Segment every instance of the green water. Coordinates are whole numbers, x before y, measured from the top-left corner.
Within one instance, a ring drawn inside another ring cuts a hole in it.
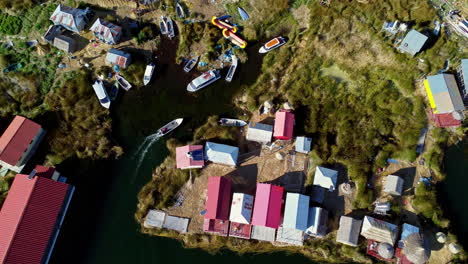
[[[468,181],[468,142],[466,139],[465,141],[449,148],[447,151],[445,159],[445,170],[447,174],[446,182],[442,187],[441,198],[444,210],[447,217],[451,220],[452,228],[457,235],[464,248],[468,250],[468,197],[467,193]]]
[[[236,114],[231,104],[232,98],[236,92],[241,92],[240,84],[251,84],[259,73],[260,58],[253,55],[259,47],[254,47],[249,51],[250,59],[248,66],[240,66],[234,82],[228,85],[223,79],[195,94],[188,94],[185,89],[188,82],[196,75],[183,73],[182,67],[172,64],[174,54],[170,49],[162,50],[153,83],[150,87],[137,88],[125,93],[111,106],[114,123],[114,135],[116,142],[123,146],[126,152],[122,159],[110,161],[68,160],[58,168],[61,172],[69,177],[69,182],[76,186],[76,192],[55,249],[51,263],[157,263],[161,262],[180,263],[271,263],[283,263],[287,261],[298,263],[310,263],[304,257],[297,255],[289,256],[282,253],[239,256],[232,252],[226,251],[216,255],[211,255],[201,250],[184,249],[179,242],[170,239],[146,236],[139,233],[139,227],[133,217],[137,202],[136,196],[141,187],[150,179],[152,171],[164,159],[167,152],[163,140],[156,142],[148,151],[139,169],[135,172],[140,155],[134,154],[145,137],[155,132],[159,127],[176,118],[183,117],[185,123],[169,136],[183,140],[190,140],[192,129],[203,123],[209,115],[215,114],[229,116]]]

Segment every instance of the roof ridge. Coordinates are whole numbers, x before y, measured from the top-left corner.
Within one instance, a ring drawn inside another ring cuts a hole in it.
[[[5,131],[3,132],[5,133],[13,122],[17,117],[22,118],[24,118],[23,119],[20,125],[13,134],[10,139],[6,143],[4,148],[0,150],[0,154],[4,153],[3,152],[13,139],[17,134],[18,132],[23,126],[24,125],[27,118],[23,117],[24,116],[17,115],[9,125]]]
[[[18,174],[14,177],[16,178],[19,175],[23,175],[27,177],[26,181],[27,180],[34,180],[34,182],[28,197],[26,201],[26,205],[23,209],[21,213],[21,215],[18,222],[17,222],[15,226],[15,230],[13,234],[7,249],[5,253],[5,258],[6,260],[11,250],[12,242],[16,236],[18,229],[19,226],[23,219],[30,200],[35,187],[36,187],[37,181],[37,177],[39,176],[34,176],[34,178],[33,179],[29,179],[27,175],[23,174]]]

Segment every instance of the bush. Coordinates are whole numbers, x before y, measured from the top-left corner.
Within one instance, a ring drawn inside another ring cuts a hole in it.
[[[0,13],[0,33],[2,34],[11,35],[15,35],[19,33],[22,27],[22,22],[21,18],[16,16],[12,16],[5,14]]]

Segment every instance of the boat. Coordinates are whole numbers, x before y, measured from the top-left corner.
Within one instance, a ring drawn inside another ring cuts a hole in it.
[[[101,105],[106,108],[109,109],[111,103],[109,97],[101,80],[96,80],[94,84],[92,86],[98,98]]]
[[[236,56],[234,55],[232,55],[232,63],[227,74],[225,79],[227,82],[231,82],[235,73],[238,64],[238,60]]]
[[[119,75],[116,76],[117,81],[121,87],[127,91],[131,89],[132,87],[132,85],[125,79],[121,76]]]
[[[191,59],[186,63],[184,67],[184,71],[188,73],[189,72],[196,66],[199,58],[199,56],[196,57]]]
[[[188,84],[187,89],[187,91],[191,92],[195,92],[205,87],[219,79],[221,76],[217,70],[209,70],[198,77]]]
[[[230,30],[224,29],[222,32],[224,37],[229,40],[234,44],[238,46],[243,49],[246,47],[247,43],[246,41],[242,39]]]
[[[278,37],[269,41],[264,45],[260,48],[259,53],[266,53],[285,44],[286,42],[286,40],[282,37]]]
[[[161,137],[166,135],[181,125],[183,121],[183,118],[179,118],[172,121],[167,124],[159,129],[156,134],[157,137]]]
[[[153,73],[154,73],[155,65],[152,61],[151,63],[146,66],[146,69],[144,74],[143,83],[144,85],[148,85],[151,80]]]
[[[243,8],[239,7],[238,8],[238,12],[242,19],[243,20],[248,20],[250,18],[248,14]]]
[[[236,33],[238,29],[236,26],[232,25],[225,21],[225,19],[227,19],[231,17],[228,15],[220,17],[213,16],[211,21],[213,25],[214,25],[223,30],[226,29],[231,31],[234,33]]]
[[[239,119],[221,118],[218,122],[221,126],[227,126],[242,127],[248,124],[244,121]]]
[[[176,6],[176,12],[178,17],[182,19],[183,18],[185,17],[185,13],[183,7],[179,4],[181,3],[177,3]]]
[[[118,93],[119,89],[119,85],[117,81],[116,82],[115,80],[114,85],[113,84],[109,93],[110,100],[113,101],[117,98]]]
[[[169,17],[168,17],[166,22],[167,26],[168,35],[171,39],[175,37],[174,25],[172,19]]]
[[[165,35],[168,34],[167,24],[166,22],[166,18],[163,16],[161,16],[160,28],[161,34]]]

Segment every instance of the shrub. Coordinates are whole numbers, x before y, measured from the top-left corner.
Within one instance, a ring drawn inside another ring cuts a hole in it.
[[[2,34],[11,35],[15,35],[19,33],[22,27],[22,22],[21,18],[16,16],[12,16],[5,14],[0,13],[0,33]]]

